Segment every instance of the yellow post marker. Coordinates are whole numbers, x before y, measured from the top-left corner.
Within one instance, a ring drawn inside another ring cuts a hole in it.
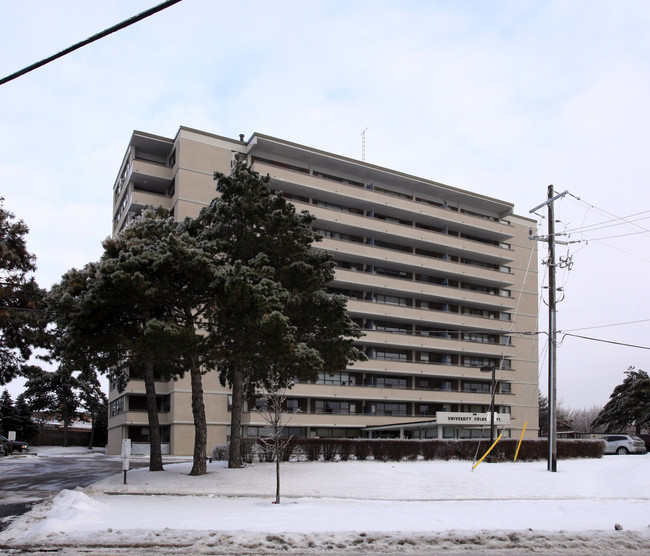
[[[499,435],[492,445],[490,447],[482,457],[472,468],[472,470],[476,468],[485,458],[491,451],[501,438],[503,434],[499,434]]]
[[[514,457],[514,461],[516,462],[518,455],[519,451],[527,425],[527,421],[525,421],[524,426],[522,430],[521,436],[517,446],[516,452]]]

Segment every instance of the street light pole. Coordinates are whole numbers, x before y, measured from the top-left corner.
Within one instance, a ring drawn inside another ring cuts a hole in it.
[[[496,370],[496,365],[489,365],[491,366],[481,367],[480,372],[491,372],[491,392],[490,413],[490,446],[492,446],[494,442],[495,436],[495,406]],[[493,455],[488,458],[488,462],[493,462]]]

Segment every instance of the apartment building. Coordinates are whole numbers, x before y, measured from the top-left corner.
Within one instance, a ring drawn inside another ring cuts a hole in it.
[[[114,186],[113,233],[117,234],[147,205],[164,206],[178,219],[194,216],[215,197],[214,171],[228,173],[236,157],[244,158],[258,173],[271,176],[271,185],[301,210],[306,209],[317,217],[314,227],[324,238],[313,247],[329,251],[336,263],[336,274],[329,291],[348,297],[348,312],[366,333],[357,341],[369,358],[333,375],[321,374],[316,381],[297,383],[288,395],[287,410],[293,413],[288,432],[299,437],[352,437],[469,438],[489,435],[491,389],[495,387],[494,423],[504,436],[519,437],[525,427],[527,437],[537,436],[538,350],[536,332],[538,324],[537,243],[528,239],[528,229],[536,222],[515,214],[511,203],[261,134],[231,139],[181,126],[173,139],[136,131],[132,135]],[[164,453],[192,454],[193,433],[190,384],[188,379],[156,383]],[[143,382],[133,375],[124,393],[110,387],[109,452],[119,453],[122,438],[130,438],[135,450],[148,451],[148,426]],[[230,431],[230,393],[211,372],[204,377],[209,446],[226,442]],[[251,399],[243,418],[244,436],[263,435],[265,423]]]

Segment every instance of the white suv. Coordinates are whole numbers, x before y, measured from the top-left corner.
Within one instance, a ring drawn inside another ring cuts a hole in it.
[[[632,453],[635,454],[646,454],[646,449],[645,442],[640,437],[636,436],[617,434],[619,435],[609,435],[601,437],[606,443],[604,454],[613,454],[624,455]]]

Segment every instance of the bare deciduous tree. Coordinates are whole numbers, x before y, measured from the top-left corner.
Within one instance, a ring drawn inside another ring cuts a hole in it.
[[[593,406],[579,409],[570,410],[570,420],[574,431],[582,433],[593,433],[604,432],[605,427],[602,426],[598,427],[593,427],[591,424],[598,416],[602,408],[594,404]]]
[[[260,409],[260,413],[270,428],[270,433],[264,438],[274,448],[276,467],[276,492],[275,503],[280,504],[280,465],[283,452],[291,441],[291,437],[283,437],[284,430],[294,416],[288,412],[286,406],[287,392],[293,385],[293,379],[284,379],[278,371],[271,370],[265,381],[264,388],[261,393],[261,398],[265,400],[265,407]]]

